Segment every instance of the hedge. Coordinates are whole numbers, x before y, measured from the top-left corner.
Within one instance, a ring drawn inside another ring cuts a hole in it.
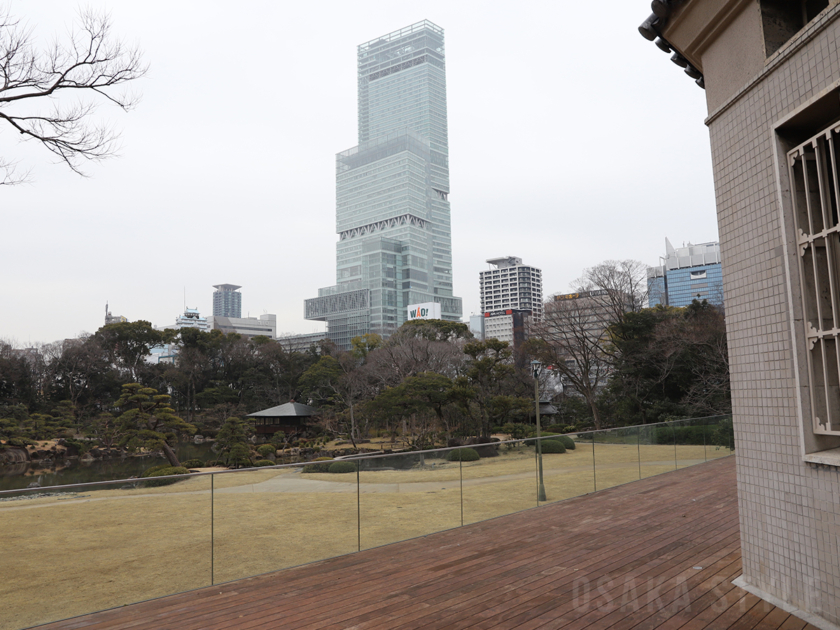
[[[576,446],[575,442],[569,437],[565,435],[557,435],[546,439],[545,441],[556,441],[560,443],[564,446],[566,450],[575,450]]]
[[[315,463],[311,463],[303,466],[302,473],[324,473],[329,472],[329,465],[335,461],[331,458],[325,457],[321,457],[314,460]]]
[[[676,445],[702,445],[733,446],[732,420],[725,419],[714,425],[671,425],[641,426],[634,431],[641,431],[641,435],[637,437],[627,431],[624,442],[634,442],[639,438],[640,444],[663,445],[673,445],[676,439]],[[614,440],[610,431],[595,433],[595,441],[608,443]],[[592,432],[577,434],[578,440],[584,442],[591,441],[593,436]]]
[[[479,453],[474,448],[461,448],[451,451],[447,456],[447,461],[461,461],[463,462],[476,461],[480,459]]]
[[[560,453],[565,453],[566,449],[564,445],[559,441],[551,439],[552,440],[542,440],[540,446],[541,451],[543,454]]]
[[[338,461],[329,465],[328,470],[329,473],[352,473],[356,472],[357,468],[356,462],[346,461]]]

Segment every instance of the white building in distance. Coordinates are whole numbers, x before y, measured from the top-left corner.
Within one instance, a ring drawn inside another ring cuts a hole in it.
[[[542,269],[524,265],[521,258],[510,256],[486,260],[492,266],[489,270],[480,272],[481,309],[484,314],[484,339],[496,338],[501,341],[514,342],[514,311],[529,311],[533,320],[541,320],[543,315],[542,284]]]
[[[262,314],[259,318],[251,317],[242,318],[238,317],[208,316],[207,321],[210,330],[217,329],[225,333],[237,333],[243,336],[252,337],[263,335],[271,338],[275,338],[277,329],[276,322],[276,315],[272,314]]]
[[[184,313],[176,318],[174,325],[156,326],[155,329],[160,330],[172,329],[179,330],[183,328],[196,328],[204,332],[209,332],[210,328],[206,317],[201,317],[197,308],[185,308]]]

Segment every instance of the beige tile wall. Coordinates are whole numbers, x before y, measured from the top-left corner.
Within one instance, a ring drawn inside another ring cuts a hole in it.
[[[722,257],[733,392],[744,571],[747,581],[768,593],[840,625],[840,468],[811,466],[802,461],[781,226],[778,207],[774,158],[773,125],[828,85],[840,80],[840,13],[833,10],[821,20],[828,26],[770,71],[765,78],[743,92],[733,105],[710,119],[710,127]]]

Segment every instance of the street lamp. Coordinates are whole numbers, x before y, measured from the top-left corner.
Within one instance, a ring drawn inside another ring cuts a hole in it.
[[[540,408],[539,385],[539,379],[542,369],[542,363],[536,359],[531,362],[532,370],[535,382],[535,394],[536,424],[537,438],[536,449],[538,465],[538,501],[546,501],[546,496],[543,477],[543,467],[541,445]]]

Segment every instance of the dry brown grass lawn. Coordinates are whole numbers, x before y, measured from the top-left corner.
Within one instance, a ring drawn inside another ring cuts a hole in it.
[[[463,464],[428,459],[425,468],[360,472],[362,493],[355,493],[355,475],[305,474],[284,469],[252,470],[215,476],[212,496],[210,477],[194,477],[170,486],[151,488],[104,487],[75,494],[0,503],[0,573],[6,578],[0,583],[1,629],[18,628],[210,585],[212,552],[215,583],[222,582],[348,553],[459,526],[462,519],[460,481],[463,477],[463,523],[472,523],[536,506],[535,458],[532,447],[504,451],[501,456]],[[635,480],[640,476],[638,457],[642,454],[641,477],[674,469],[674,446],[599,445],[595,446],[597,489]],[[548,501],[556,501],[593,491],[592,446],[581,446],[575,451],[544,456],[544,477]],[[680,466],[729,453],[699,447],[678,447],[677,456]],[[318,485],[320,492],[299,491],[306,479],[332,483]]]

